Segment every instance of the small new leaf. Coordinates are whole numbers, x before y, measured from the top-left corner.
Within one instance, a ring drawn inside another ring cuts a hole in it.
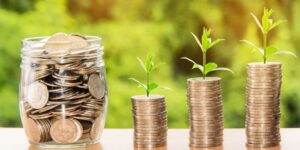
[[[270,56],[274,53],[278,51],[278,50],[279,49],[274,46],[269,46],[268,48],[267,46],[266,52],[265,56],[266,54],[266,58],[270,58],[268,57]]]
[[[264,8],[264,13],[262,18],[262,22],[263,32],[265,34],[267,34],[270,29],[273,22],[272,19],[269,19],[271,16],[273,12],[273,11],[272,9],[268,10],[267,8]]]
[[[271,30],[278,26],[279,25],[287,22],[287,20],[279,20],[277,21],[273,24],[271,25],[270,30]]]
[[[135,82],[141,87],[142,87],[146,90],[147,90],[147,86],[136,79],[134,78],[129,78],[129,80],[131,80]]]
[[[298,56],[294,53],[289,51],[282,50],[278,50],[278,51],[272,54],[273,55],[277,55],[284,54],[294,56],[296,59],[297,57]]]
[[[234,73],[231,69],[222,67],[218,67],[220,68],[216,68],[213,70],[211,71],[230,71],[228,72]]]
[[[154,64],[152,60],[152,56],[148,55],[147,54],[146,63],[146,69],[148,73],[152,71],[153,67],[153,63]]]
[[[159,90],[173,90],[171,88],[163,86],[159,86],[159,87],[155,89]]]
[[[264,53],[263,49],[258,47],[253,43],[247,40],[241,40],[241,42],[243,42],[247,44],[258,51],[261,55],[264,55]]]
[[[217,39],[211,43],[209,47],[210,48],[221,42],[225,40],[226,39]]]
[[[215,63],[208,63],[203,67],[205,67],[204,71],[205,70],[204,74],[206,75],[210,72],[217,68],[219,66]]]
[[[137,59],[139,62],[141,66],[144,70],[146,73],[147,71],[146,67],[143,61],[138,57],[137,58]]]
[[[262,26],[257,17],[256,17],[252,12],[251,15],[260,29],[262,32],[264,31]]]
[[[200,70],[203,75],[203,66],[199,64],[198,64],[192,60],[186,57],[181,57],[181,59],[183,59],[187,60],[192,63],[193,63],[193,65],[192,69],[195,69],[196,68]]]
[[[159,64],[154,64],[152,71],[153,71],[160,67],[160,66],[166,64],[164,63],[157,63]]]
[[[159,85],[155,83],[151,83],[150,82],[149,87],[148,89],[149,93],[158,88],[159,86]]]
[[[196,41],[202,52],[204,51],[203,48],[203,47],[200,41],[196,35],[192,32],[191,33],[192,35]]]
[[[203,28],[202,41],[202,43],[203,51],[206,52],[210,46],[211,42],[211,40],[209,36],[210,36],[211,30],[206,28]]]

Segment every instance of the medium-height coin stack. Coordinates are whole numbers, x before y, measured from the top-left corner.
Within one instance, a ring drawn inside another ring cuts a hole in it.
[[[222,145],[223,139],[223,115],[222,106],[221,91],[221,87],[220,78],[208,78],[204,79],[200,78],[191,78],[193,79],[188,79],[187,84],[187,92],[189,112],[190,134],[190,147],[203,148],[214,147]]]
[[[144,96],[136,96],[132,97],[132,101],[134,125],[134,146],[138,148],[145,148],[162,147],[166,146],[167,140],[167,114],[165,100],[163,96],[153,95],[148,96],[150,97]]]
[[[47,41],[41,50],[37,49],[33,49],[23,50],[23,57],[20,90],[20,100],[23,125],[30,141],[36,144],[47,142],[50,144],[70,144],[75,143],[80,140],[85,141],[94,141],[98,140],[104,125],[106,100],[106,90],[105,71],[103,66],[99,65],[97,61],[98,54],[96,53],[100,48],[89,49],[90,46],[85,37],[78,35],[55,34],[47,39]]]
[[[280,99],[281,77],[281,63],[269,63],[265,64],[259,63],[249,63],[247,71],[248,76],[247,81],[247,88],[246,119],[246,126],[247,142],[247,146],[252,147],[265,147],[278,146],[280,143],[280,125],[279,127],[280,119]]]

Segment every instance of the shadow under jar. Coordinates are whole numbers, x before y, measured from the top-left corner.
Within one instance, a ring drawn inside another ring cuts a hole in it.
[[[22,122],[25,131],[30,143],[36,146],[43,147],[75,147],[98,143],[100,139],[104,127],[107,109],[107,90],[104,63],[102,59],[103,51],[100,38],[95,36],[83,36],[79,35],[58,33],[48,37],[27,38],[22,41],[23,46],[21,52],[22,61],[20,66],[21,68],[21,76],[19,90],[19,103]]]

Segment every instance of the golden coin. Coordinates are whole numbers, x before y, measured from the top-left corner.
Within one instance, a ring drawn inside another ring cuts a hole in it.
[[[23,127],[24,125],[25,132],[29,139],[31,141],[35,143],[38,143],[42,141],[42,131],[41,129],[36,122],[32,119],[28,118],[24,118]]]
[[[97,74],[93,74],[89,76],[88,85],[88,89],[91,95],[96,98],[99,99],[103,97],[105,92],[105,87],[103,79]]]
[[[49,96],[49,94],[47,86],[40,82],[36,81],[37,82],[31,83],[28,87],[28,92],[27,94],[28,102],[32,108],[39,109],[43,107],[47,104]]]
[[[58,119],[60,120],[56,120],[52,125],[50,130],[50,134],[52,138],[56,143],[63,144],[73,143],[77,141],[81,138],[83,131],[81,124],[76,120],[74,119]]]
[[[102,121],[103,118],[101,116],[96,119],[94,121],[90,131],[90,135],[93,140],[96,140],[100,138],[101,134],[102,124],[101,125]]]
[[[70,47],[71,49],[71,42],[68,35],[63,33],[57,33],[49,37],[45,45],[45,53],[51,56],[52,54],[53,56],[60,55],[67,55],[69,52]]]
[[[84,36],[82,36],[78,34],[71,34],[70,36],[69,34],[69,39],[72,43],[71,47],[71,51],[70,54],[76,54],[88,51],[85,49],[87,48],[89,44]]]

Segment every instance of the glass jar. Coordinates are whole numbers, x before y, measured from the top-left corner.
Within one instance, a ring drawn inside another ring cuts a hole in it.
[[[21,55],[22,59],[20,67],[21,73],[19,91],[19,104],[22,123],[26,134],[31,144],[42,147],[68,147],[85,146],[91,144],[98,143],[104,127],[107,109],[107,88],[104,62],[102,58],[103,52],[103,48],[101,44],[101,38],[94,36],[84,36],[73,34],[68,35],[62,33],[58,33],[48,37],[41,37],[27,38],[22,41],[22,46]]]

